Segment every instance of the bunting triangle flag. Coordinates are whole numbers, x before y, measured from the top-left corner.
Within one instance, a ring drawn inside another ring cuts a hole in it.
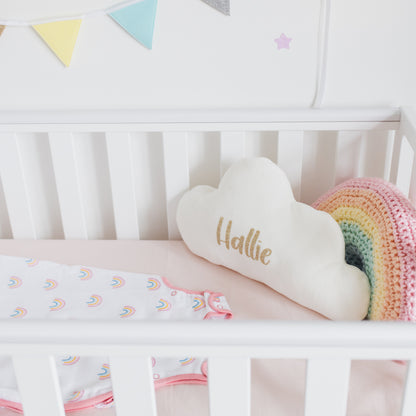
[[[0,37],[5,29],[5,26],[4,25],[0,25]]]
[[[142,1],[110,13],[109,16],[113,19],[133,37],[147,48],[152,49],[154,27],[156,14],[157,0],[144,0]]]
[[[67,68],[70,64],[82,20],[80,18],[75,20],[68,20],[48,23],[40,24],[32,26],[50,48],[63,63]]]
[[[203,1],[207,4],[221,12],[226,15],[230,15],[230,0],[201,0]]]

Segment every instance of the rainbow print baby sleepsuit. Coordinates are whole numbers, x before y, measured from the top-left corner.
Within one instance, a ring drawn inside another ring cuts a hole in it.
[[[214,318],[228,319],[232,316],[224,295],[208,291],[197,292],[173,287],[166,278],[155,275],[107,270],[91,267],[65,265],[27,258],[0,256],[0,318],[17,320],[26,319],[75,319],[166,320],[200,320]],[[96,405],[101,406],[112,403],[111,368],[106,357],[85,357],[68,355],[55,358],[66,410],[75,410]],[[153,375],[156,387],[170,384],[189,383],[207,383],[206,364],[204,358],[188,357],[166,358],[152,357]],[[0,357],[0,405],[22,411],[11,359],[7,357]]]

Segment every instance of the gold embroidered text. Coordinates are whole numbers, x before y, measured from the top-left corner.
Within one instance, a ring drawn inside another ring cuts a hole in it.
[[[272,254],[272,250],[268,248],[262,249],[261,246],[262,241],[259,239],[260,231],[251,228],[247,235],[248,236],[231,236],[232,221],[230,220],[227,225],[225,232],[225,239],[221,239],[221,235],[224,218],[221,216],[217,228],[217,242],[220,246],[223,242],[227,250],[234,249],[238,251],[241,255],[245,255],[250,258],[256,261],[260,260],[265,265],[269,264],[271,260],[265,260]]]

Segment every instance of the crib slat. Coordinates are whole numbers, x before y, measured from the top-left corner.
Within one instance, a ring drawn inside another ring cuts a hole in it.
[[[114,133],[110,132],[106,134],[106,138],[109,167],[116,231],[117,239],[140,239],[136,197],[134,184],[132,150],[132,145],[129,133]]]
[[[176,222],[176,211],[178,203],[181,197],[189,188],[189,167],[188,160],[187,133],[177,132],[167,132],[163,134],[164,152],[165,194],[166,192],[168,235],[170,240],[179,240],[181,237]]]
[[[280,131],[278,138],[278,165],[286,174],[291,184],[295,199],[299,201],[301,197],[301,182],[303,158],[303,131]]]
[[[402,143],[400,151],[398,168],[397,170],[396,185],[403,193],[407,197],[409,194],[410,185],[411,179],[411,174],[413,166],[414,152],[411,145],[405,136],[402,141]]]
[[[392,161],[394,144],[394,140],[396,132],[394,131],[388,131],[387,134],[387,139],[385,155],[383,179],[387,181],[391,180],[390,179],[390,175],[392,166]]]
[[[399,162],[401,150],[401,148],[403,140],[403,133],[401,130],[397,130],[395,133],[391,160],[390,175],[390,180],[393,184],[397,184],[397,179],[399,166]]]
[[[251,408],[251,395],[250,358],[224,358],[209,358],[208,367],[209,397],[210,407],[210,416],[249,416]]]
[[[156,406],[152,367],[150,358],[144,357],[128,357],[114,356],[110,358],[110,367],[112,383],[115,401],[117,416],[145,415],[152,416],[156,416]]]
[[[415,152],[413,159],[412,166],[410,183],[409,196],[410,201],[415,205],[416,205],[416,154]]]
[[[221,132],[220,159],[221,162],[220,167],[220,173],[222,177],[229,167],[234,163],[242,158],[246,156],[245,132]]]
[[[85,216],[85,212],[80,185],[79,169],[77,163],[74,139],[71,133],[59,132],[49,133],[49,140],[52,159],[54,170],[64,232],[66,239],[88,239]]]
[[[359,174],[359,169],[361,161],[362,139],[362,133],[359,131],[339,131],[337,137],[336,171],[335,180],[335,184],[338,184],[348,179],[355,177]]]
[[[416,389],[416,359],[412,359],[408,364],[408,367],[405,387],[402,405],[402,409],[401,416],[414,416],[416,413],[416,393],[415,395]]]
[[[306,395],[305,400],[305,416],[313,416],[317,415],[328,416],[345,416],[347,403],[349,382],[350,366],[350,360],[342,359],[331,360],[329,359],[309,359],[307,366]]]
[[[62,398],[54,356],[13,356],[13,363],[19,392],[22,402],[24,416],[65,416],[64,408]]]
[[[24,170],[18,140],[15,134],[11,133],[4,133],[0,135],[0,173],[7,207],[13,236],[16,239],[36,239],[36,233]]]

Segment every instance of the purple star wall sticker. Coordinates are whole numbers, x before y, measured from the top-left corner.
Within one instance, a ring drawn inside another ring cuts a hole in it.
[[[292,40],[292,38],[287,37],[283,32],[278,39],[277,37],[274,41],[276,42],[278,50],[283,49],[290,49],[290,43]]]

